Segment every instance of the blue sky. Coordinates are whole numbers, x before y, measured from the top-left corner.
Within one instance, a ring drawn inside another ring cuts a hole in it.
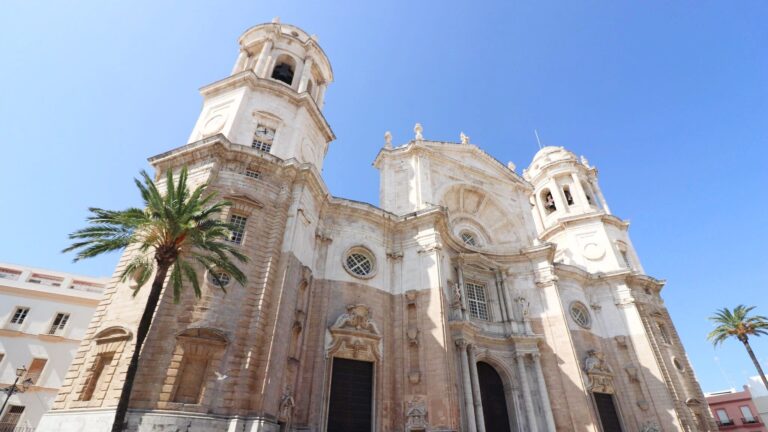
[[[545,145],[561,145],[586,156],[599,168],[601,186],[614,214],[631,221],[631,236],[648,274],[669,281],[663,293],[705,392],[740,385],[755,371],[740,344],[731,341],[715,351],[704,337],[711,327],[705,318],[719,307],[751,303],[768,316],[767,236],[768,74],[768,3],[758,0],[737,2],[677,1],[375,2],[280,2],[4,2],[0,8],[0,114],[1,148],[0,261],[99,275],[110,275],[117,256],[75,264],[59,252],[67,243],[66,234],[82,226],[88,205],[118,209],[139,203],[131,179],[148,166],[145,158],[184,144],[200,111],[199,87],[228,75],[237,55],[236,39],[247,27],[279,17],[316,35],[332,62],[336,80],[327,93],[325,113],[337,136],[327,156],[324,176],[333,195],[378,203],[378,172],[370,165],[388,129],[398,144],[409,140],[415,121],[423,123],[427,139],[457,140],[461,130],[497,159],[527,166],[538,147],[532,131],[537,128]],[[768,336],[753,343],[760,360],[768,367]]]

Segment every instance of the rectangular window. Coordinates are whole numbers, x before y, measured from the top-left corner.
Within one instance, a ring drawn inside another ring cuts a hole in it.
[[[57,313],[56,317],[55,317],[49,330],[48,334],[53,335],[58,335],[62,333],[67,324],[71,314],[65,313]]]
[[[231,233],[230,242],[237,244],[242,244],[244,236],[247,219],[248,218],[237,215],[231,215],[230,220],[231,229]]]
[[[42,373],[47,362],[47,359],[40,358],[36,358],[32,360],[26,374],[25,379],[30,379],[32,384],[36,384],[40,377]]]
[[[740,408],[742,416],[742,421],[745,423],[751,423],[755,422],[754,416],[748,406],[741,406]]]
[[[104,379],[104,372],[105,368],[109,367],[112,362],[114,355],[113,351],[112,352],[104,353],[98,355],[91,369],[91,376],[89,377],[82,394],[81,400],[88,401],[92,399],[94,392],[102,386]]]
[[[203,356],[194,356],[186,355],[183,359],[180,373],[178,377],[178,385],[174,399],[174,401],[189,404],[198,404],[202,392],[209,359]]]
[[[30,308],[28,307],[17,307],[15,312],[10,322],[12,324],[19,325],[23,323],[25,319],[29,312]]]
[[[471,282],[466,282],[465,285],[468,307],[471,316],[478,319],[487,320],[489,319],[486,301],[485,285]]]
[[[723,409],[719,409],[716,411],[718,418],[719,422],[723,425],[727,425],[731,424],[731,420],[728,415],[726,411]]]
[[[18,424],[21,417],[24,412],[25,408],[24,406],[10,405],[5,414],[0,422],[0,430],[5,431],[13,431]]]
[[[257,179],[260,177],[260,173],[259,171],[249,170],[250,169],[246,170],[244,174],[245,176],[250,178]]]
[[[4,268],[0,268],[0,279],[18,280],[20,275],[21,275],[21,272],[15,270]]]
[[[270,152],[273,142],[275,135],[275,129],[267,127],[263,125],[258,125],[252,142],[252,148],[265,152]]]
[[[662,339],[665,344],[671,344],[671,340],[664,324],[662,323],[657,323],[657,326]]]

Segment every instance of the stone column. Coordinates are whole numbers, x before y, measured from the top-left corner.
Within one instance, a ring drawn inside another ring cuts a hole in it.
[[[232,70],[231,74],[234,74],[239,72],[245,69],[247,61],[249,56],[246,50],[241,50],[239,54],[235,65]]]
[[[477,425],[477,432],[485,432],[485,423],[479,381],[477,370],[476,355],[476,349],[474,345],[468,345],[470,369],[470,374],[472,382],[472,386]]]
[[[538,430],[535,412],[525,365],[525,353],[517,353],[516,358],[518,369],[519,378],[521,385],[528,424],[531,432],[537,431]]]
[[[266,74],[264,70],[266,68],[269,58],[271,55],[271,51],[274,43],[272,39],[268,39],[264,44],[260,53],[257,60],[254,70],[255,74],[260,78],[264,78]]]
[[[567,204],[561,188],[558,186],[557,181],[553,178],[548,182],[547,187],[549,188],[555,202],[557,210],[563,210],[563,213],[569,213],[569,207]]]
[[[572,193],[575,192],[582,204],[585,209],[588,209],[590,206],[586,191],[583,188],[581,182],[575,172],[571,174],[574,190]],[[576,201],[575,204],[579,204]]]
[[[591,186],[592,186],[596,194],[598,199],[599,199],[604,211],[608,214],[611,214],[610,210],[605,199],[599,186],[596,181],[594,181]]]
[[[461,358],[461,371],[463,384],[465,408],[467,421],[468,432],[477,432],[475,414],[473,404],[472,389],[467,352],[467,342],[461,339],[456,341],[456,345],[459,350]]]
[[[467,305],[466,292],[464,282],[463,270],[460,263],[456,268],[458,281],[459,285],[459,289],[461,293],[461,306],[462,318],[467,321]]]
[[[539,389],[545,413],[545,419],[548,431],[556,431],[547,388],[541,366],[540,353],[533,353],[533,362],[534,366]]]
[[[298,89],[298,93],[306,92],[307,90],[308,83],[311,77],[311,69],[313,65],[313,60],[311,57],[307,57],[304,62],[301,79],[300,80]]]

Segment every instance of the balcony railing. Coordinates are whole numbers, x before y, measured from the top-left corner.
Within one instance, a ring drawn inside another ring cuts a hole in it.
[[[742,416],[741,420],[742,424],[760,424],[761,422],[758,416],[753,416],[755,417],[747,418],[743,418]]]
[[[2,423],[0,423],[0,432],[34,432],[35,428],[31,427],[16,426],[12,424]]]
[[[734,426],[735,424],[734,420],[733,419],[729,419],[727,420],[717,420],[716,422],[718,426],[723,427]]]

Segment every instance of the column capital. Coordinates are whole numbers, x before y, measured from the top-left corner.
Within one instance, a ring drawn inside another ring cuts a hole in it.
[[[465,349],[469,346],[469,342],[465,339],[462,338],[460,339],[455,340],[455,345],[459,348],[463,350]]]

